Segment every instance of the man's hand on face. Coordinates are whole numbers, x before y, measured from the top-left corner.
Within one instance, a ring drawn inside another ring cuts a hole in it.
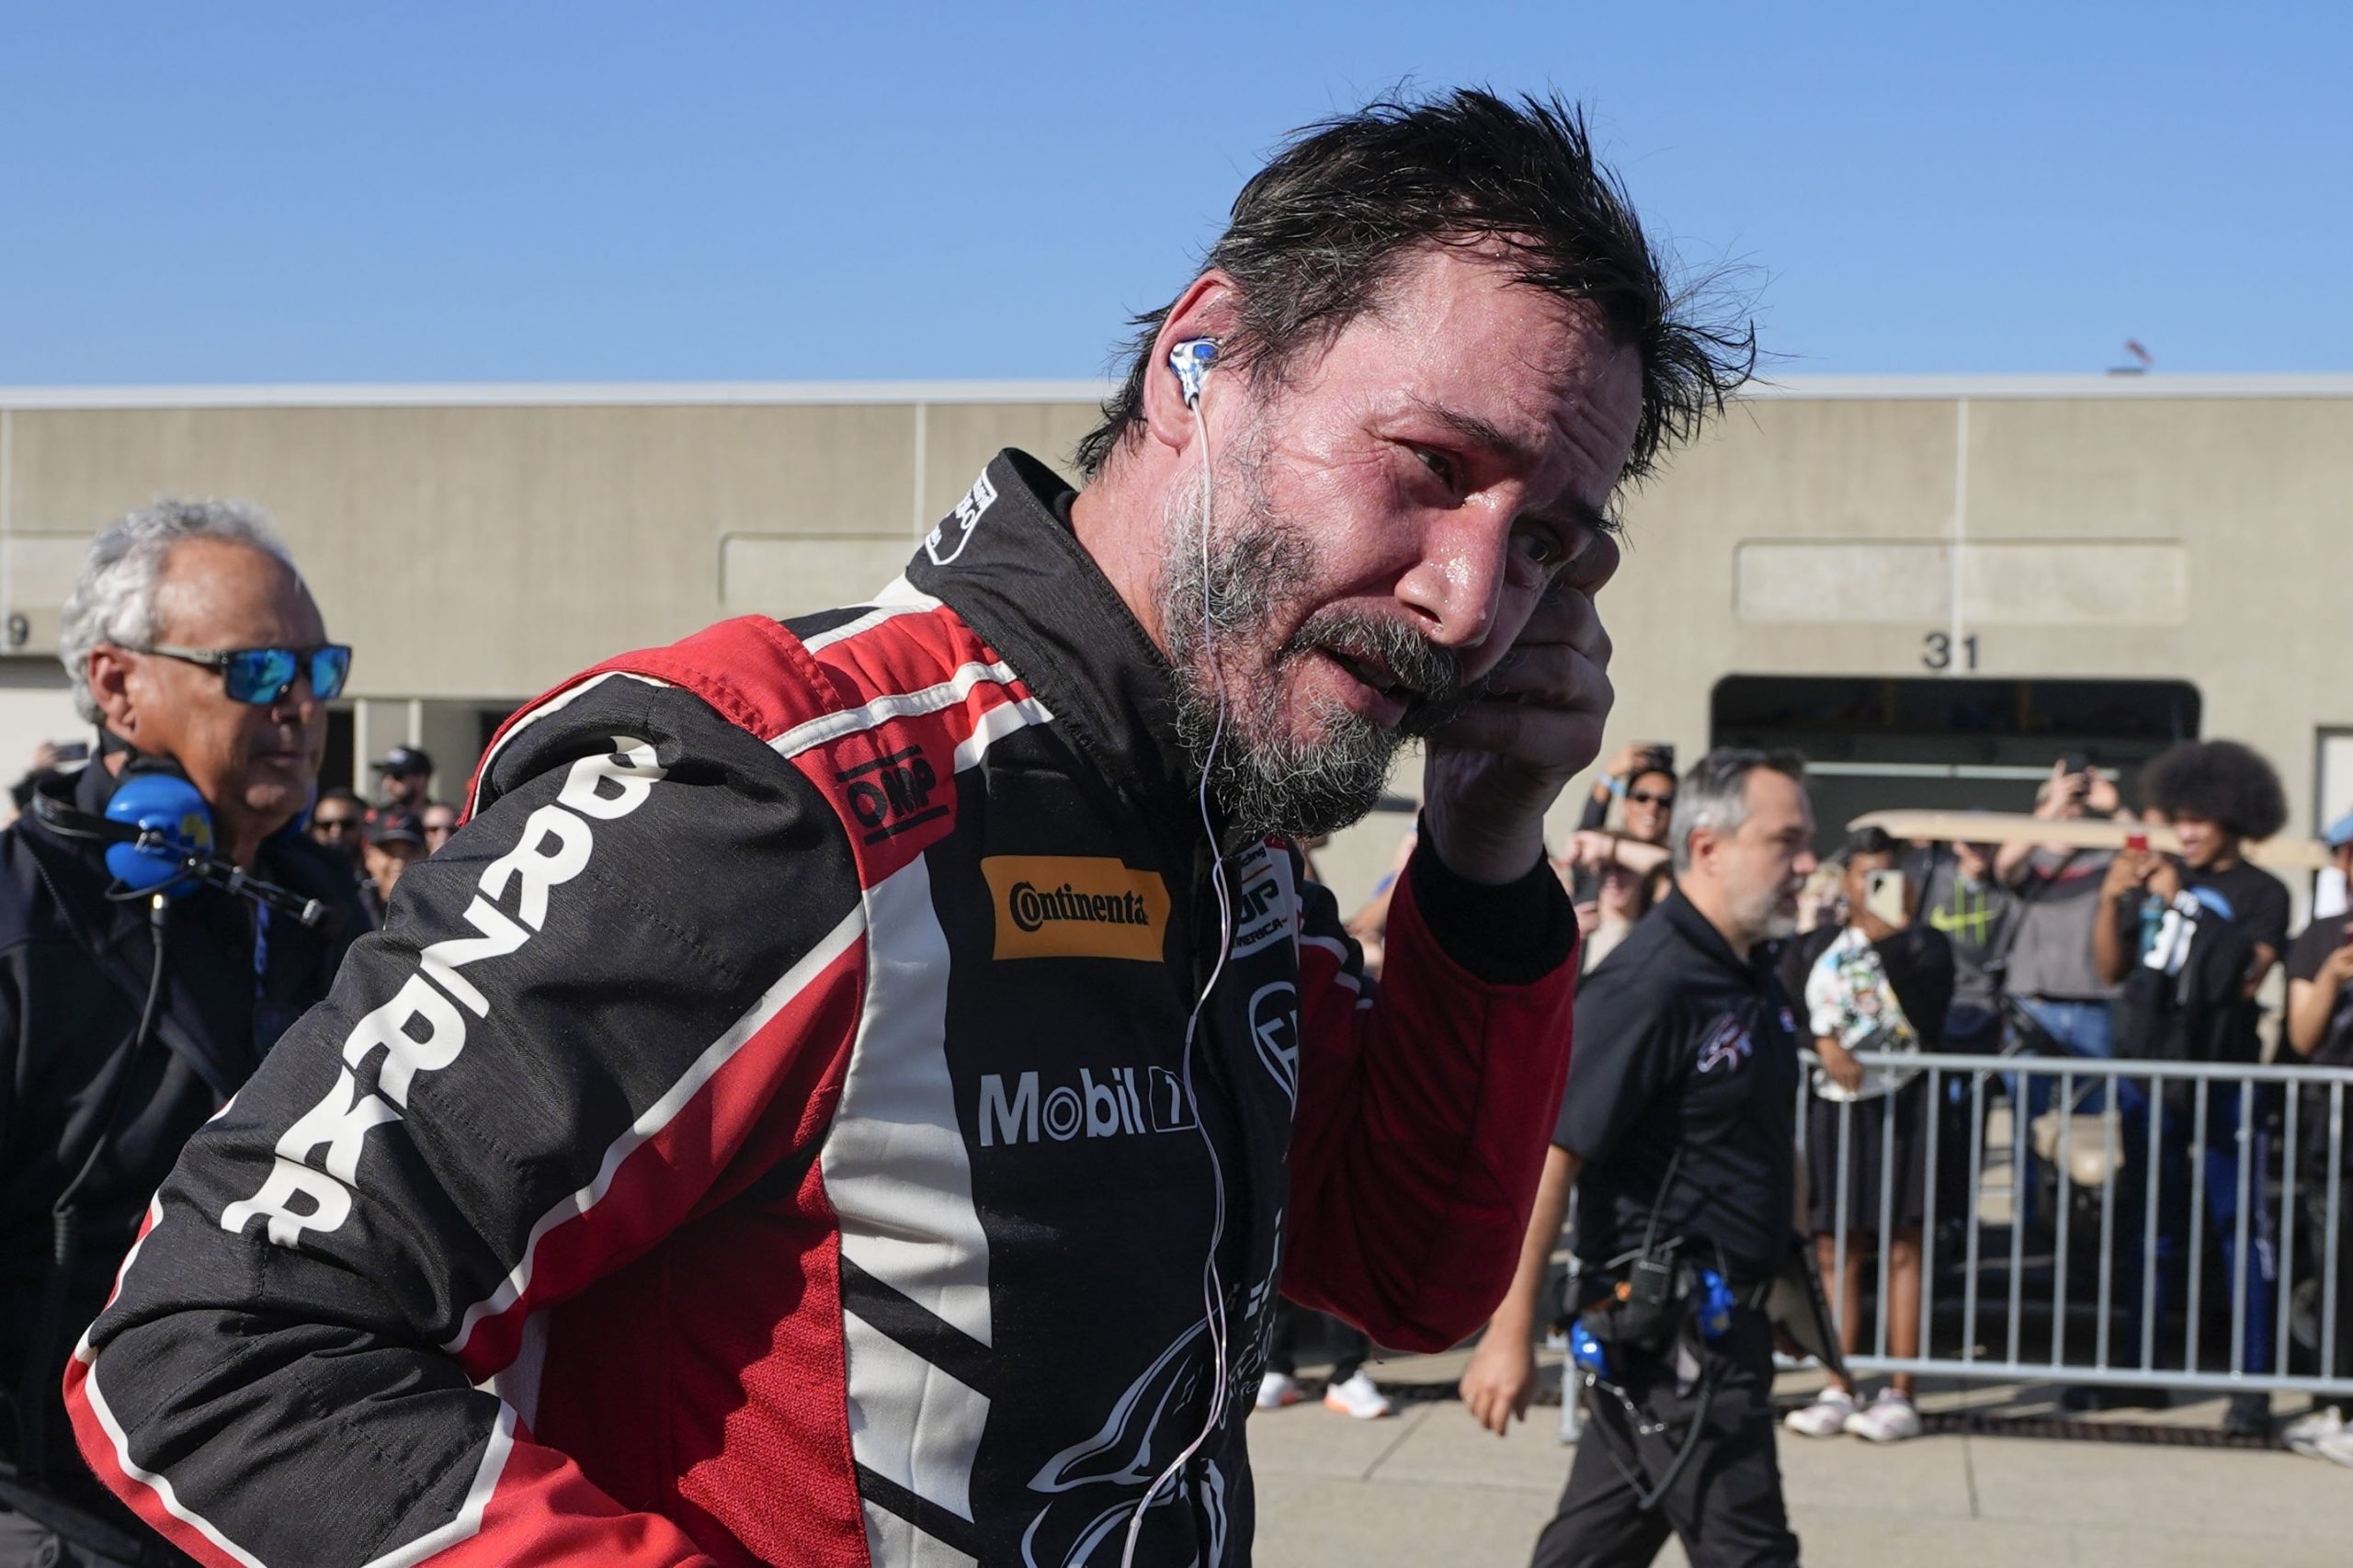
[[[1486,696],[1458,720],[1431,738],[1426,764],[1426,813],[1436,851],[1449,869],[1470,881],[1499,884],[1523,877],[1543,855],[1543,815],[1569,780],[1595,761],[1614,695],[1607,672],[1612,647],[1593,599],[1607,572],[1583,578],[1565,574],[1542,595],[1516,643],[1487,677]]]

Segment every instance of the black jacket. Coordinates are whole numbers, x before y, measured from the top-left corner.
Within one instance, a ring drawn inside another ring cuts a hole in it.
[[[7,1400],[0,1452],[20,1481],[125,1518],[75,1456],[58,1391],[72,1343],[98,1310],[150,1199],[188,1139],[242,1085],[279,1034],[325,994],[348,944],[369,926],[346,869],[296,832],[283,833],[264,846],[256,874],[326,903],[330,915],[317,930],[281,916],[268,922],[265,972],[256,987],[253,905],[208,888],[175,900],[167,915],[165,983],[152,1039],[120,1078],[150,981],[154,950],[146,900],[112,901],[100,844],[62,836],[29,811],[0,835],[0,1390]],[[102,813],[117,782],[103,765],[44,785],[49,797],[85,812]],[[73,1199],[71,1261],[61,1266],[57,1201],[101,1141],[106,1145]]]

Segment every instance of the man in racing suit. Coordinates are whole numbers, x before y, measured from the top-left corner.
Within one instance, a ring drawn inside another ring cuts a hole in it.
[[[1477,1324],[1508,1279],[1566,1061],[1574,920],[1541,855],[1541,811],[1597,748],[1608,647],[1590,598],[1616,564],[1599,508],[1658,441],[1640,328],[1526,282],[1493,244],[1394,256],[1385,298],[1276,390],[1269,356],[1211,384],[1153,377],[1078,495],[1031,458],[1002,453],[876,603],[786,622],[745,619],[574,678],[510,721],[480,766],[466,827],[404,876],[388,924],[176,1170],[66,1381],[78,1440],[96,1471],[151,1523],[205,1562],[256,1563],[1246,1564],[1253,1504],[1243,1428],[1278,1288],[1402,1347],[1440,1348]],[[1380,993],[1284,838],[1340,808],[1300,806],[1344,743],[1394,742],[1420,715],[1434,731],[1423,842],[1395,896]],[[1275,474],[1256,458],[1343,419],[1409,483],[1318,504],[1300,488],[1357,469],[1305,459]],[[1211,267],[1165,315],[1148,350],[1162,367],[1177,339],[1253,343],[1235,276]],[[1560,109],[1458,94],[1421,116],[1516,115],[1517,137],[1585,155],[1581,130]],[[1177,623],[1186,550],[1211,564],[1200,645]],[[1402,120],[1353,122],[1435,156]],[[1370,434],[1368,393],[1410,435]],[[1289,528],[1292,554],[1235,554]]]

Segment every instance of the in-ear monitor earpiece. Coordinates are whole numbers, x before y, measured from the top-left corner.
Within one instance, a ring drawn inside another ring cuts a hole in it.
[[[1190,407],[1198,407],[1201,396],[1206,377],[1217,358],[1218,347],[1213,340],[1198,338],[1182,341],[1174,346],[1170,353],[1170,364],[1180,383],[1185,402]]]

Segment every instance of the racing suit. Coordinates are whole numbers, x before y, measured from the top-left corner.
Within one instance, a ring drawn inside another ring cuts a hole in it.
[[[1192,776],[1171,732],[1167,666],[1067,527],[1068,490],[1034,459],[1001,454],[877,604],[789,622],[745,619],[581,676],[511,720],[481,764],[467,826],[404,876],[389,921],[176,1167],[66,1379],[78,1442],[104,1481],[190,1553],[224,1564],[1115,1564],[1153,1480],[1202,1438],[1142,1518],[1137,1563],[1246,1564],[1254,1516],[1244,1433],[1278,1287],[1395,1346],[1438,1349],[1477,1328],[1511,1275],[1567,1060],[1574,917],[1547,870],[1499,890],[1462,883],[1425,850],[1396,894],[1378,998],[1326,893],[1276,841],[1230,852],[1231,955],[1187,1038],[1223,934]]]

